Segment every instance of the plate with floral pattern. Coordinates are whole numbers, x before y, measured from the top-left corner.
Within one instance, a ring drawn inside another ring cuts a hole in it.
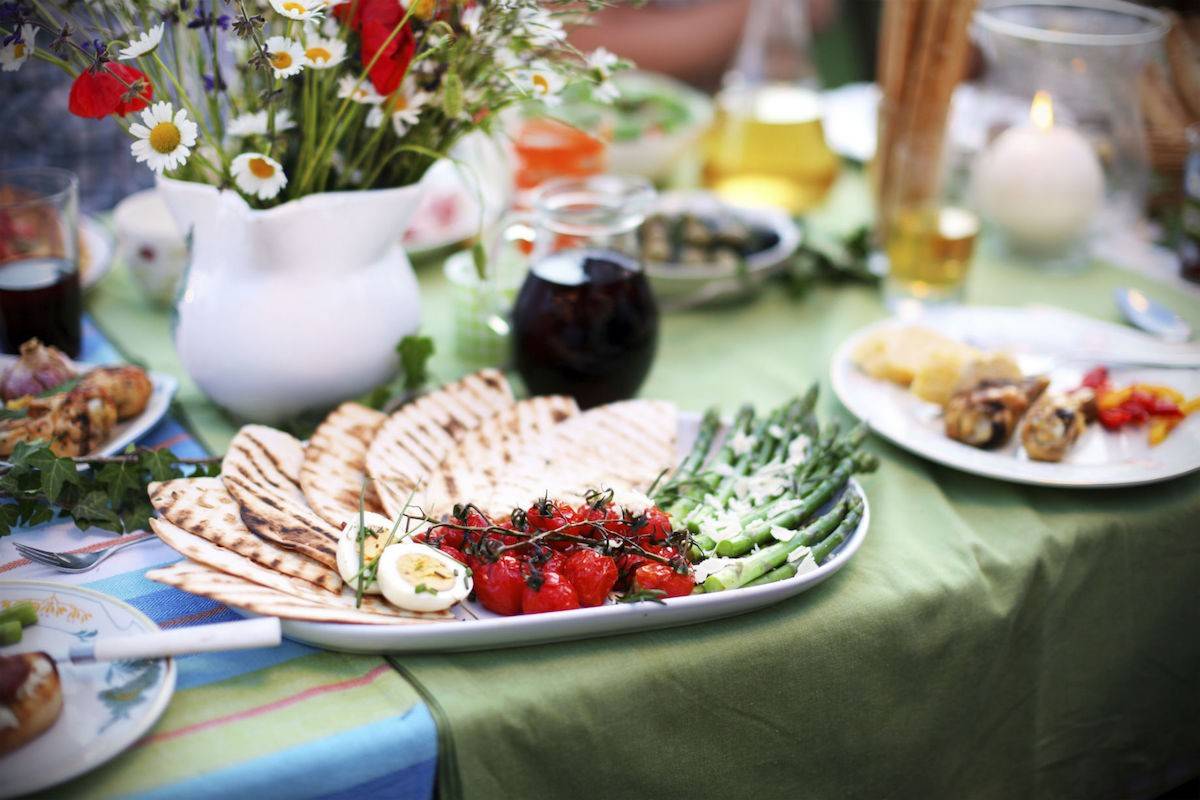
[[[77,664],[58,660],[64,705],[58,720],[42,735],[0,758],[0,797],[12,797],[54,786],[107,762],[141,738],[157,720],[171,699],[176,681],[176,666],[171,658]],[[70,646],[99,637],[116,637],[157,631],[159,626],[137,609],[117,599],[86,588],[45,581],[0,580],[0,609],[19,601],[32,601],[38,612],[38,624],[25,628],[21,642],[0,649],[0,656],[42,650],[57,659],[64,658]]]

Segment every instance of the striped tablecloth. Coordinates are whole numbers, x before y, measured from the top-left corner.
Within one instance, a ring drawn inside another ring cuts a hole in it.
[[[275,798],[350,797],[427,798],[432,795],[437,754],[437,731],[432,717],[413,688],[382,658],[325,652],[285,640],[279,648],[180,657],[176,693],[162,718],[146,737],[107,765],[45,794],[52,797]],[[12,578],[46,579],[84,585],[129,602],[165,628],[205,624],[237,619],[236,614],[221,604],[146,580],[144,571],[179,560],[177,554],[156,540],[122,551],[91,572],[70,577],[20,558],[12,542],[18,540],[46,549],[91,552],[144,534],[121,537],[95,529],[84,532],[66,521],[0,538],[0,580]],[[168,447],[181,456],[202,456],[205,451],[177,421],[166,417],[140,442],[149,447]],[[83,361],[120,361],[119,355],[90,323],[86,324]]]

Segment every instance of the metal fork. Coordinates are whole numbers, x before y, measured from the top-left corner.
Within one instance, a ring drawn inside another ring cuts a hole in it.
[[[63,573],[79,573],[89,571],[118,551],[147,540],[156,539],[152,534],[91,553],[76,554],[67,552],[58,552],[42,550],[19,542],[14,542],[15,547],[22,556],[33,562],[49,566]]]

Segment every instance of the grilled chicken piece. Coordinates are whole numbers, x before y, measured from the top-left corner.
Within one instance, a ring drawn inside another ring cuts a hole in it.
[[[5,421],[0,427],[0,456],[9,456],[19,441],[47,441],[55,455],[74,457],[89,454],[107,439],[117,420],[117,407],[104,390],[94,386],[79,385],[68,391],[43,398],[31,397],[21,405],[27,412],[25,417]]]
[[[118,419],[125,420],[141,414],[145,408],[153,391],[153,387],[147,373],[140,367],[128,366],[102,367],[91,370],[80,380],[80,385],[99,388],[105,391],[116,407]]]
[[[1044,395],[1030,409],[1021,432],[1021,440],[1028,455],[1036,461],[1060,462],[1096,415],[1096,400],[1094,392],[1090,388],[1082,387],[1068,392],[1055,392]]]
[[[945,432],[948,437],[973,446],[988,449],[1000,448],[1007,443],[1016,429],[1022,416],[1050,383],[1047,378],[1039,376],[1017,382],[999,381],[983,381],[973,388],[956,393],[947,403],[944,414]]]

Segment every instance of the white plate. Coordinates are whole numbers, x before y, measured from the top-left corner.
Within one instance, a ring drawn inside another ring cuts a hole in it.
[[[178,387],[178,380],[169,374],[149,371],[148,376],[152,384],[152,393],[143,412],[138,416],[119,423],[115,426],[108,440],[96,451],[88,455],[105,456],[119,454],[130,444],[135,442],[157,424],[168,411],[174,395]],[[0,354],[0,372],[18,358],[8,354]],[[100,366],[115,366],[111,365],[74,362],[76,369],[82,372]]]
[[[1035,462],[1025,455],[1016,435],[1006,447],[988,452],[945,437],[939,409],[894,384],[868,377],[854,366],[851,355],[860,340],[883,327],[911,324],[894,318],[863,328],[840,346],[831,361],[830,376],[834,392],[848,410],[890,441],[925,458],[970,473],[1018,483],[1064,487],[1097,488],[1137,485],[1162,481],[1200,469],[1200,414],[1187,417],[1158,447],[1149,447],[1145,426],[1114,433],[1092,424],[1062,463]],[[1120,356],[1181,362],[1200,357],[1197,345],[1169,346],[1120,326],[1045,307],[1013,308],[967,307],[936,312],[921,318],[918,323],[978,347],[1012,351],[1026,374],[1043,373],[1050,377],[1052,391],[1077,387],[1088,369]],[[1168,385],[1191,397],[1200,394],[1200,370],[1112,366],[1109,375],[1116,386],[1140,382]]]
[[[503,648],[573,640],[677,626],[728,617],[772,605],[815,586],[842,568],[862,544],[870,524],[870,511],[865,494],[858,483],[852,480],[847,490],[857,492],[863,500],[863,517],[857,529],[835,550],[832,558],[822,565],[788,579],[760,586],[649,602],[604,605],[600,607],[524,616],[504,617],[491,613],[475,602],[466,603],[478,619],[473,619],[459,607],[456,621],[411,625],[363,625],[282,620],[283,635],[293,640],[333,650],[368,653],[425,652],[445,652]],[[698,429],[699,415],[680,414],[679,457],[689,449]]]
[[[666,192],[655,202],[654,213],[673,215],[685,212],[707,215],[718,213],[732,213],[747,225],[773,231],[778,237],[777,244],[746,257],[744,273],[737,268],[713,264],[687,265],[647,262],[644,267],[657,297],[670,307],[693,306],[746,291],[776,272],[795,252],[801,240],[801,232],[795,222],[784,210],[765,207],[755,208],[728,205],[708,191]]]
[[[175,663],[170,659],[83,664],[58,663],[64,702],[61,716],[45,733],[0,759],[0,797],[13,797],[56,785],[107,762],[141,738],[157,720],[173,695],[176,679]],[[5,604],[30,599],[38,607],[39,623],[24,629],[22,641],[0,649],[2,655],[43,650],[53,656],[64,656],[71,645],[98,637],[119,636],[158,631],[158,626],[141,612],[123,602],[89,589],[46,581],[0,580],[0,603]]]
[[[86,261],[81,252],[80,267],[81,286],[84,290],[89,289],[98,283],[110,270],[113,262],[114,238],[111,232],[95,218],[86,215],[79,218],[79,236],[86,250]]]

